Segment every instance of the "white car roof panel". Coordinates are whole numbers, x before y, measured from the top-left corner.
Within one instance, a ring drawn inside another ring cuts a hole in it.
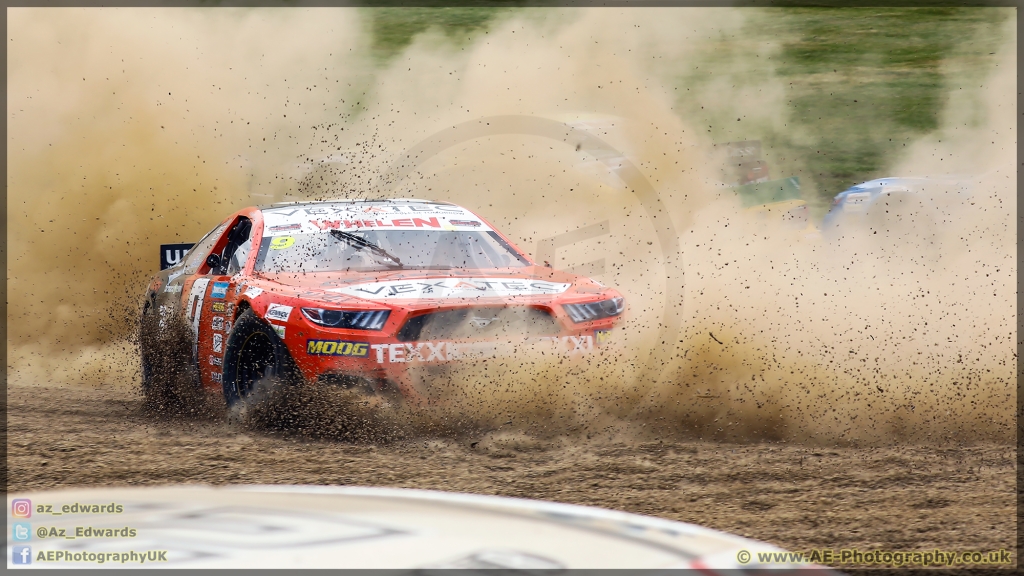
[[[410,199],[375,201],[335,201],[311,203],[302,203],[264,208],[264,237],[268,237],[315,233],[331,229],[352,230],[370,230],[374,229],[397,230],[492,231],[490,227],[477,216],[467,209],[451,204]]]

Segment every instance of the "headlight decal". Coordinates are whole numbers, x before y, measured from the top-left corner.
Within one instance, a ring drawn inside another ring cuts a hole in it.
[[[302,308],[303,315],[312,322],[321,326],[336,328],[364,330],[381,330],[390,314],[390,310],[335,310],[316,308]]]
[[[565,304],[563,307],[572,320],[577,323],[592,321],[615,316],[621,314],[624,309],[624,299],[620,297],[589,303],[573,304]]]

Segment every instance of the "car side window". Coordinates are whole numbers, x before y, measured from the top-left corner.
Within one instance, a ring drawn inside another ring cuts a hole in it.
[[[200,240],[189,252],[184,258],[185,264],[184,268],[185,274],[190,275],[194,274],[205,261],[207,256],[219,238],[226,227],[226,223],[222,223],[215,228]]]
[[[241,255],[243,259],[248,256],[249,239],[252,229],[252,222],[248,217],[241,216],[232,228],[228,235],[228,241],[220,256],[220,265],[212,273],[217,275],[232,274],[238,271],[244,263],[244,259],[241,260],[241,265],[232,273],[231,268],[235,261],[235,257],[239,249],[244,245],[245,254]]]
[[[227,270],[227,275],[234,275],[241,271],[247,261],[251,246],[251,237],[237,247],[230,259]]]

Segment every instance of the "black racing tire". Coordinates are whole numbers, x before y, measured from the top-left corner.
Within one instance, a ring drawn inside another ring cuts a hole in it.
[[[201,408],[202,391],[192,352],[193,339],[190,327],[180,315],[167,314],[160,307],[153,294],[144,304],[139,327],[138,342],[140,357],[142,395],[148,407],[164,413],[190,414]]]
[[[257,383],[266,378],[273,378],[278,384],[293,385],[299,383],[302,378],[286,346],[270,326],[249,309],[238,318],[227,340],[223,365],[223,394],[229,408],[241,404],[248,404],[256,400]]]
[[[154,332],[158,330],[158,310],[155,303],[155,299],[151,294],[145,301],[140,319],[138,340],[139,344],[141,376],[141,388],[144,396],[151,396],[154,386],[154,373],[153,362],[150,356],[154,353],[150,344],[157,336]]]

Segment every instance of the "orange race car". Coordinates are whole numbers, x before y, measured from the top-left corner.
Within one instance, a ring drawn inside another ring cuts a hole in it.
[[[171,316],[179,313],[191,329],[192,355],[202,387],[222,390],[229,406],[251,398],[260,379],[274,375],[306,382],[357,386],[376,393],[395,389],[406,401],[427,402],[427,390],[410,376],[410,367],[514,355],[503,343],[536,342],[573,357],[603,345],[626,307],[622,295],[596,281],[536,264],[479,215],[451,203],[412,199],[391,199],[284,203],[244,209],[227,218],[151,281],[143,311],[143,332],[167,330]],[[153,383],[153,359],[142,348],[143,389]]]

